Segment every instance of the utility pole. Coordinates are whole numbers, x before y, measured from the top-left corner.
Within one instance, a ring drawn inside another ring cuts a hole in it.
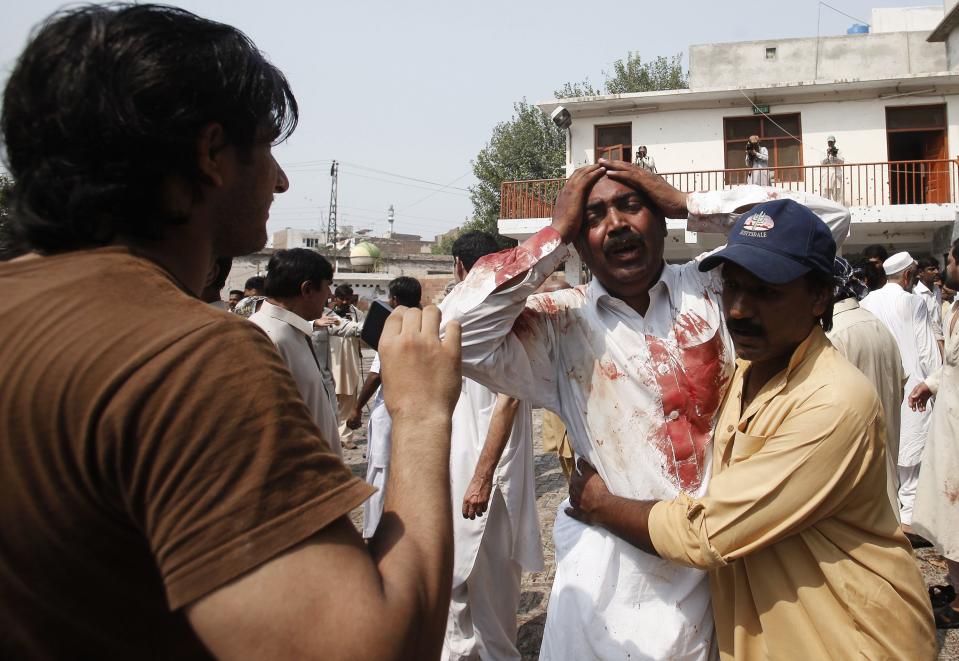
[[[330,171],[331,181],[331,189],[327,230],[327,243],[335,245],[337,237],[337,190],[338,164],[334,159]]]

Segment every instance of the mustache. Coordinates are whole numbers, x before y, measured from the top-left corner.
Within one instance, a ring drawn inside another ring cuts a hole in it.
[[[750,337],[758,337],[764,334],[762,327],[747,320],[737,319],[726,319],[726,328],[731,332]]]
[[[628,229],[609,236],[603,246],[603,251],[606,256],[613,252],[623,249],[631,249],[635,247],[645,247],[646,243],[643,235]]]

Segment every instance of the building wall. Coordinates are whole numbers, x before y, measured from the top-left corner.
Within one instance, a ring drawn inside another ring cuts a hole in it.
[[[694,45],[689,48],[690,87],[694,89],[772,85],[788,82],[886,79],[903,74],[942,72],[947,70],[945,44],[926,42],[927,32],[888,32],[875,34],[831,36],[822,38],[774,39],[759,41]],[[775,59],[767,59],[766,49],[775,47]]]
[[[873,8],[870,23],[870,32],[877,33],[907,31],[921,31],[928,32],[933,30],[942,18],[944,14],[944,7],[940,5],[932,5],[928,6],[887,8]],[[950,5],[954,4],[954,0],[946,0],[945,4],[947,12]]]
[[[631,116],[577,119],[572,126],[574,166],[578,167],[594,161],[594,126],[630,122],[632,126],[633,149],[644,143],[656,161],[659,173],[724,169],[723,118],[753,116],[751,107],[695,110],[662,111]],[[801,118],[804,165],[819,164],[824,156],[826,136],[834,134],[847,163],[881,162],[888,160],[885,126],[885,107],[946,103],[949,126],[947,155],[959,156],[959,94],[933,97],[908,96],[899,98],[775,105],[770,108],[770,115],[800,112]],[[736,163],[734,167],[745,167],[744,163]]]

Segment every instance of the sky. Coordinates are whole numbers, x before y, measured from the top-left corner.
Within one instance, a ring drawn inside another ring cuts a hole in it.
[[[218,0],[181,0],[170,3],[243,30],[289,79],[300,108],[300,124],[293,136],[273,151],[290,178],[290,190],[275,200],[268,226],[269,233],[285,228],[326,229],[333,158],[341,163],[338,192],[338,223],[385,233],[388,206],[396,208],[395,232],[419,234],[428,240],[461,224],[473,212],[467,188],[475,182],[471,163],[497,123],[511,118],[515,101],[544,102],[565,82],[588,79],[599,87],[615,61],[634,51],[645,60],[681,53],[687,62],[689,44],[800,37],[843,34],[855,21],[813,0],[752,0],[590,3],[566,0],[396,1]],[[64,4],[45,0],[4,0],[0,28],[0,86],[5,82],[34,25]],[[833,0],[827,4],[868,24],[873,7],[925,6],[936,1]]]

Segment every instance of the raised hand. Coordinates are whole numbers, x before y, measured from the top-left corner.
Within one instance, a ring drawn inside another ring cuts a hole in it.
[[[688,216],[687,201],[687,194],[680,191],[667,182],[661,177],[635,165],[624,161],[612,161],[600,158],[599,164],[605,168],[607,177],[624,184],[645,194],[654,205],[660,209],[667,218],[684,219]]]
[[[404,416],[422,418],[438,415],[450,418],[461,389],[460,325],[454,321],[446,325],[443,340],[439,338],[440,310],[431,304],[422,310],[400,306],[393,311],[385,324],[378,347],[382,366],[380,374],[387,409],[394,420]]]
[[[577,236],[582,223],[586,201],[592,186],[607,172],[600,164],[594,164],[577,169],[567,181],[560,193],[554,206],[552,218],[552,226],[561,236],[565,243],[571,243]]]

